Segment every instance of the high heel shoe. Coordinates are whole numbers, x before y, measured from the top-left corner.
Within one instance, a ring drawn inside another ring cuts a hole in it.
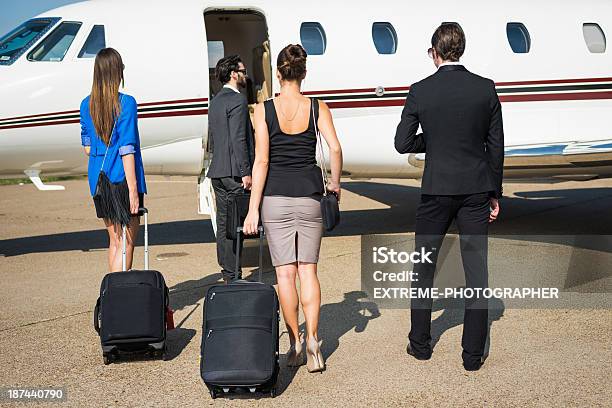
[[[306,346],[307,364],[307,369],[309,373],[318,372],[322,372],[326,369],[325,364],[320,348],[322,341],[318,341],[312,337],[308,338]]]
[[[296,367],[300,366],[304,364],[304,355],[303,351],[304,351],[301,340],[298,340],[295,344],[291,346],[287,354],[287,367]]]

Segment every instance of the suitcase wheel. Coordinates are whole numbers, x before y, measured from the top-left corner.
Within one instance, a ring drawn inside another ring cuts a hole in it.
[[[156,359],[160,358],[161,355],[159,350],[152,350],[154,351],[150,351],[149,354],[150,357]]]
[[[103,361],[105,365],[107,365],[111,364],[116,361],[117,358],[115,354],[113,353],[105,353],[107,354],[103,354]]]
[[[168,357],[168,354],[167,345],[164,345],[164,347],[161,354],[161,358],[163,361],[167,361]]]
[[[167,346],[164,345],[164,347],[162,349],[156,350],[151,351],[150,354],[153,358],[161,359],[166,362]]]
[[[218,395],[216,391],[212,388],[208,391],[210,391],[210,394],[212,399],[216,399]]]
[[[269,394],[271,398],[275,398],[276,394],[276,388],[274,387],[272,387],[269,392]]]

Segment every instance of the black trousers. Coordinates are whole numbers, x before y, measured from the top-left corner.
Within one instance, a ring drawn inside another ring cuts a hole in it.
[[[415,239],[417,252],[423,247],[432,252],[432,263],[416,263],[414,269],[417,281],[412,283],[412,287],[432,288],[436,268],[437,254],[446,233],[453,220],[456,220],[460,236],[460,244],[461,254],[467,288],[486,288],[488,284],[488,268],[487,264],[488,242],[488,221],[491,203],[487,192],[478,194],[442,196],[438,195],[422,195],[416,214],[416,228]],[[462,356],[466,366],[473,366],[478,363],[483,355],[488,329],[488,307],[486,299],[476,297],[465,300],[464,326],[462,340],[463,351]],[[415,354],[425,357],[431,355],[431,318],[432,298],[411,300],[411,329],[409,335],[410,346]]]
[[[223,178],[215,178],[211,179],[212,185],[215,192],[216,202],[216,214],[217,232],[216,236],[217,258],[224,278],[235,279],[240,279],[242,276],[240,268],[236,272],[236,240],[226,239],[226,229],[228,206],[228,197],[232,194],[244,191],[243,190],[241,177],[225,177]]]

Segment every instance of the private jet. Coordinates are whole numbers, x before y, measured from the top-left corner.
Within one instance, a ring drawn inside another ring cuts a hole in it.
[[[92,0],[55,8],[26,21],[0,39],[0,177],[29,177],[40,190],[60,189],[64,186],[43,184],[40,175],[86,175],[87,160],[80,145],[79,103],[90,91],[94,57],[103,47],[113,47],[121,53],[125,64],[125,91],[138,101],[139,128],[147,174],[198,176],[199,213],[214,215],[213,192],[205,174],[212,155],[208,148],[207,117],[209,102],[222,86],[214,78],[214,65],[225,55],[240,54],[249,70],[249,82],[243,91],[252,106],[279,93],[274,60],[279,51],[288,43],[301,43],[308,52],[308,74],[303,86],[304,94],[325,100],[331,108],[345,156],[344,176],[351,178],[420,178],[424,163],[424,154],[399,155],[394,148],[393,137],[410,84],[435,72],[427,53],[433,31],[442,22],[458,22],[466,33],[467,47],[461,62],[471,71],[494,80],[504,110],[506,177],[612,176],[612,135],[609,128],[612,109],[612,54],[605,37],[612,32],[612,2],[605,0],[563,1],[556,0],[516,1],[493,4],[486,0],[420,2],[414,1],[279,1],[265,0],[230,1]]]

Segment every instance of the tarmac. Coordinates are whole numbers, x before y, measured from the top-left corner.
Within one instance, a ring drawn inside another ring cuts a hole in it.
[[[490,315],[489,356],[479,372],[466,372],[461,365],[462,310],[439,304],[433,313],[432,334],[436,348],[430,361],[418,361],[405,353],[410,310],[385,308],[365,296],[361,282],[361,235],[373,234],[409,236],[414,234],[414,216],[419,197],[419,180],[343,181],[341,226],[323,238],[319,266],[322,294],[320,333],[328,369],[323,374],[309,374],[304,366],[293,370],[284,365],[288,342],[286,332],[281,333],[281,368],[276,399],[247,393],[212,400],[199,374],[203,298],[209,286],[221,281],[210,219],[197,214],[196,179],[187,177],[149,177],[146,204],[150,212],[150,266],[165,274],[178,327],[168,333],[169,361],[138,358],[107,366],[103,365],[99,339],[92,326],[92,311],[106,267],[107,238],[100,220],[96,219],[86,180],[63,181],[67,191],[38,192],[32,185],[0,186],[0,387],[65,387],[66,400],[56,405],[75,407],[190,407],[213,406],[298,406],[302,407],[483,406],[612,406],[612,296],[612,248],[608,235],[612,235],[612,180],[505,183],[500,218],[491,228],[491,265],[505,262],[503,272],[521,271],[524,276],[538,276],[534,283],[561,287],[576,300],[556,307],[520,308],[501,303]],[[245,276],[256,277],[257,249],[250,241],[245,252]],[[264,282],[276,283],[268,255],[264,263]],[[142,245],[135,253],[135,268],[142,267]]]

